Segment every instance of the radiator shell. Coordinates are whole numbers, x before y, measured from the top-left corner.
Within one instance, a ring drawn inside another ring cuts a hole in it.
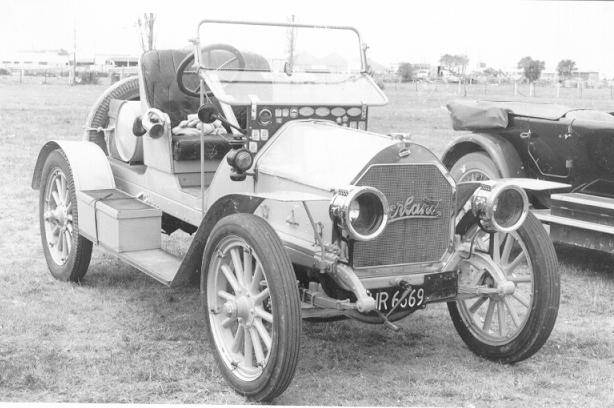
[[[360,186],[367,185],[379,189],[387,198],[390,207],[405,203],[409,197],[414,197],[414,203],[429,202],[437,202],[440,215],[436,217],[427,217],[413,216],[396,219],[391,217],[386,228],[380,236],[373,240],[364,242],[354,242],[351,257],[354,268],[369,268],[396,265],[440,262],[450,249],[453,236],[453,221],[455,205],[455,187],[446,170],[439,163],[387,164],[376,164],[369,166],[355,184]]]

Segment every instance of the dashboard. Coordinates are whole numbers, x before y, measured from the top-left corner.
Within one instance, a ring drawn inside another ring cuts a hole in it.
[[[269,139],[282,126],[288,121],[300,119],[316,119],[333,121],[339,125],[357,129],[367,130],[368,107],[366,105],[360,106],[305,106],[253,105],[248,109],[246,125],[247,124],[249,143],[249,150],[253,153],[257,152]]]

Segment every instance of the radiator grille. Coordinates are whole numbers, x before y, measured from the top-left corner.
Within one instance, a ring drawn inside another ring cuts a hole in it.
[[[389,222],[383,233],[375,240],[364,242],[355,242],[352,256],[353,266],[357,268],[390,265],[431,262],[435,262],[441,259],[449,245],[454,196],[452,187],[438,167],[433,164],[410,164],[406,165],[372,165],[356,184],[360,186],[371,186],[377,188],[386,196],[391,207],[400,203],[405,203],[408,197],[414,197],[414,203],[429,199],[430,203],[437,202],[440,215],[435,218],[410,218]]]

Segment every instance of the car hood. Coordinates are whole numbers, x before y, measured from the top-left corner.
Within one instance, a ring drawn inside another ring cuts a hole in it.
[[[398,153],[405,145],[385,135],[339,126],[331,122],[307,120],[308,121],[293,121],[284,126],[269,142],[257,157],[255,166],[259,179],[263,176],[270,176],[329,191],[333,189],[350,185],[366,166],[382,151],[393,150],[398,159]]]

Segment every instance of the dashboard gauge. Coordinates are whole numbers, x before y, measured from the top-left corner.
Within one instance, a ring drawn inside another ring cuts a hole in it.
[[[340,117],[345,115],[346,111],[344,108],[340,107],[336,107],[331,110],[331,113],[333,116]]]
[[[356,117],[360,115],[361,113],[361,109],[357,107],[352,107],[347,110],[347,115],[349,115],[351,117]]]
[[[268,109],[263,109],[259,112],[258,119],[258,120],[261,125],[267,125],[271,123],[272,119],[272,114],[270,110]]]
[[[320,117],[325,117],[330,115],[330,109],[326,107],[320,107],[315,110],[316,115]]]
[[[314,108],[310,107],[301,107],[299,110],[299,112],[300,116],[304,117],[308,117],[313,116],[315,111]]]
[[[290,118],[295,119],[297,118],[299,113],[297,108],[293,107],[295,108],[291,108],[289,113],[290,117]]]

